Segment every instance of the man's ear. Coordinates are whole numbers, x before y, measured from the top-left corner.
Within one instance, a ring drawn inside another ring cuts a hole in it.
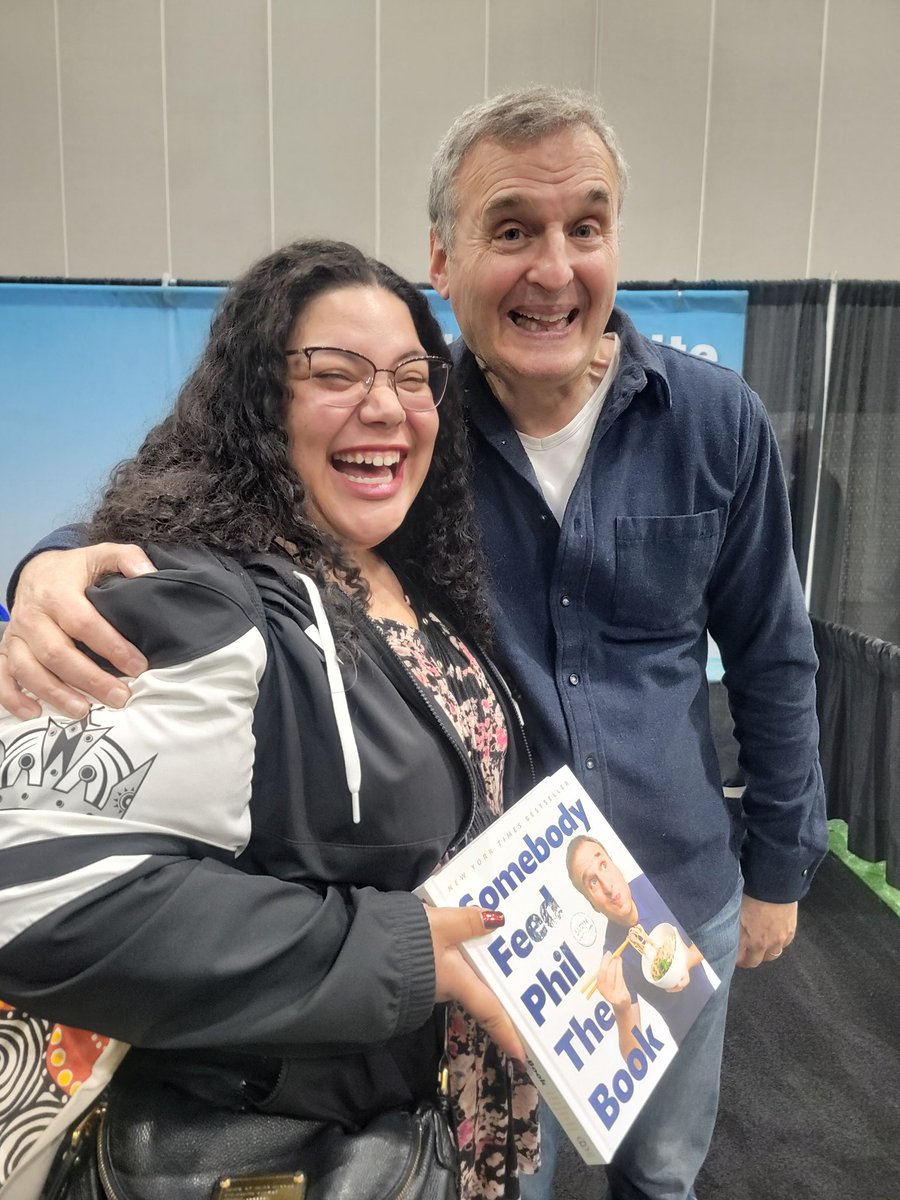
[[[430,261],[430,279],[433,286],[443,299],[449,299],[449,281],[447,267],[447,254],[442,243],[438,237],[433,226],[429,233]]]

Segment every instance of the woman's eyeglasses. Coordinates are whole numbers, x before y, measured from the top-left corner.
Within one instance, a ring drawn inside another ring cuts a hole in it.
[[[379,368],[363,355],[342,348],[315,346],[286,351],[286,357],[304,356],[309,373],[301,379],[311,384],[320,402],[329,406],[348,409],[356,406],[369,394],[378,373],[386,374],[400,403],[405,410],[423,412],[436,407],[445,395],[451,363],[437,356],[423,355],[406,359],[394,368]]]

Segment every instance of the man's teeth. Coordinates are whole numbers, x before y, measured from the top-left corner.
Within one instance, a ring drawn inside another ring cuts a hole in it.
[[[513,310],[510,317],[518,327],[530,332],[539,332],[554,328],[566,328],[571,322],[575,309],[555,317],[538,316],[524,312]]]
[[[362,452],[334,454],[334,458],[338,461],[359,465],[364,464],[378,467],[387,466],[396,466],[400,461],[400,453],[391,451],[383,453]]]

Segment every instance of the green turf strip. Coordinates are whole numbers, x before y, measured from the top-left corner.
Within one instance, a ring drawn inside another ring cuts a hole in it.
[[[876,863],[869,862],[851,853],[847,848],[847,838],[848,828],[846,822],[835,819],[829,821],[829,847],[832,852],[862,879],[865,884],[898,915],[900,915],[900,889],[895,888],[886,882],[884,861]]]

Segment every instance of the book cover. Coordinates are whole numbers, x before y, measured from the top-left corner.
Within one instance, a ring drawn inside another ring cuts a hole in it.
[[[423,899],[438,906],[472,905],[505,913],[505,926],[459,947],[477,972],[502,1000],[526,1048],[529,1073],[587,1164],[607,1163],[676,1053],[695,1018],[720,982],[627,849],[566,766],[535,787],[416,890]]]

